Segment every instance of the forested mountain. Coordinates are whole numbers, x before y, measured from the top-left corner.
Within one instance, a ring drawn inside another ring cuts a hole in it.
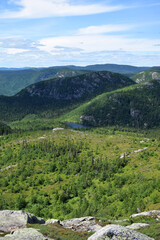
[[[142,71],[136,74],[131,76],[131,77],[134,81],[138,83],[146,81],[155,80],[160,80],[160,67],[154,67],[147,70],[143,71]]]
[[[45,81],[40,82],[32,85],[23,90],[14,97],[9,97],[1,96],[0,99],[1,104],[0,119],[7,121],[10,119],[18,119],[23,117],[28,114],[33,113],[37,113],[47,115],[52,115],[56,112],[61,113],[67,110],[71,110],[73,107],[73,105],[78,105],[99,95],[100,94],[134,84],[134,81],[122,75],[114,73],[108,72],[93,72],[82,75],[73,77],[63,78],[57,78]]]
[[[61,78],[62,77],[69,77],[83,74],[92,71],[109,71],[119,73],[126,73],[131,74],[146,70],[148,68],[146,67],[138,67],[126,65],[108,64],[98,64],[96,65],[90,65],[85,67],[75,66],[61,66],[45,68],[34,68],[14,69],[10,69],[0,68],[0,95],[12,96],[13,95],[17,93],[24,88],[34,83],[39,82],[45,80],[49,78],[57,77]]]
[[[91,101],[85,104],[74,110],[67,115],[63,119],[66,121],[77,121],[87,125],[99,126],[116,125],[128,126],[144,128],[158,126],[160,122],[160,87],[160,80],[152,80],[152,81],[137,85],[125,88],[121,90],[111,92],[100,95]]]
[[[62,67],[60,68],[53,67],[49,68],[34,68],[18,70],[1,70],[0,73],[0,95],[5,95],[9,96],[13,95],[17,93],[24,88],[34,83],[45,80],[52,77],[60,77],[58,78],[65,77],[75,76],[78,75],[83,74],[87,71],[79,70],[73,70],[66,68]]]
[[[84,99],[90,98],[93,96],[98,95],[104,92],[108,92],[112,90],[124,87],[135,83],[130,79],[122,75],[110,72],[105,72],[101,71],[103,72],[93,72],[78,76],[74,77],[67,77],[59,79],[53,79],[46,81],[41,82],[32,85],[23,90],[15,96],[36,96],[49,98],[59,100],[71,100],[83,98]]]

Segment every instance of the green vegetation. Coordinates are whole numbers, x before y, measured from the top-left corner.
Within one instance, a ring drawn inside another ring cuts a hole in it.
[[[159,177],[160,171],[159,165],[160,149],[160,143],[158,139],[146,139],[143,133],[121,132],[114,129],[107,128],[105,129],[93,129],[85,131],[60,130],[55,132],[49,131],[14,134],[0,138],[1,149],[0,150],[0,165],[1,170],[0,175],[0,203],[1,209],[23,209],[36,215],[46,218],[57,218],[64,219],[89,215],[105,218],[117,218],[127,216],[136,212],[139,207],[141,211],[149,209],[159,209],[160,195],[159,191],[160,185]],[[145,149],[140,152],[133,152],[138,149]],[[122,158],[119,157],[124,153]]]
[[[31,114],[35,114],[42,118],[54,118],[72,110],[74,108],[100,94],[106,92],[134,84],[132,80],[122,75],[108,72],[96,72],[74,77],[59,79],[54,79],[37,83],[26,88],[16,95],[12,97],[1,96],[0,99],[1,104],[0,119],[7,122],[19,120],[23,119],[26,115]]]
[[[74,232],[70,229],[65,229],[59,224],[51,224],[46,226],[38,225],[39,224],[33,225],[34,224],[27,226],[33,228],[33,227],[40,230],[40,231],[43,235],[56,240],[87,240],[89,236],[90,236],[94,233],[91,232],[89,233],[87,232]]]
[[[139,211],[160,210],[160,169],[159,165],[160,153],[160,130],[159,126],[160,118],[159,108],[160,104],[159,94],[160,90],[160,83],[158,79],[143,83],[136,84],[128,78],[121,75],[107,72],[96,72],[74,77],[48,80],[29,86],[13,97],[0,96],[1,106],[0,119],[8,125],[0,122],[0,210],[7,209],[21,209],[46,219],[50,218],[65,219],[90,215],[101,219],[101,225],[116,223],[115,219],[123,219]],[[58,224],[44,226],[37,225],[31,226],[39,229],[46,236],[59,240],[87,239],[92,233],[77,233],[64,229]],[[139,231],[158,240],[160,240],[159,222],[154,218],[133,218],[118,224],[127,225],[133,222],[148,222],[150,226]],[[65,121],[72,122],[81,122],[85,124],[94,126],[96,128],[73,130],[66,126]]]
[[[17,93],[24,88],[34,83],[42,81],[52,77],[69,77],[83,74],[87,71],[79,70],[73,70],[66,67],[67,68],[61,67],[53,67],[49,68],[34,68],[14,70],[0,70],[0,95],[4,95],[11,96]]]
[[[154,81],[138,84],[140,85],[135,85],[111,92],[100,95],[89,102],[80,106],[80,107],[74,110],[59,119],[66,121],[81,122],[86,125],[99,126],[106,126],[110,125],[127,126],[141,128],[150,128],[155,126],[159,126],[160,120],[160,114],[159,110],[160,100],[159,96],[160,88],[160,82],[155,80]]]
[[[129,76],[132,78],[130,79],[132,79],[136,82],[138,83],[141,82],[155,80],[160,79],[160,67],[153,67],[151,68],[150,68],[144,71],[142,71],[134,75]]]
[[[7,134],[11,133],[11,128],[5,124],[4,123],[0,123],[0,135]]]
[[[92,71],[109,71],[117,73],[126,73],[130,74],[135,73],[146,70],[148,68],[146,67],[137,67],[125,65],[107,64],[100,64],[98,65],[93,65],[84,67],[74,66],[65,66],[67,67],[62,66],[58,67],[42,68],[17,69],[0,69],[0,95],[12,96],[14,95],[24,88],[34,83],[49,79],[55,77],[55,78],[70,77],[79,75]]]

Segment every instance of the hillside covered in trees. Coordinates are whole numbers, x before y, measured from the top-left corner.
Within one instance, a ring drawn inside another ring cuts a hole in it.
[[[145,67],[138,67],[126,65],[108,64],[101,64],[97,65],[90,65],[85,67],[75,66],[61,66],[57,67],[41,68],[35,68],[13,69],[9,69],[1,68],[0,71],[0,95],[12,96],[19,92],[19,91],[32,84],[35,83],[55,77],[55,78],[59,78],[70,77],[79,75],[84,74],[88,72],[103,71],[109,71],[117,73],[122,73],[120,74],[127,73],[134,74],[145,70],[149,68]]]
[[[51,80],[44,81],[31,85],[12,97],[0,96],[1,109],[0,114],[0,119],[5,121],[18,120],[23,118],[29,114],[37,114],[40,116],[50,117],[50,116],[54,117],[70,110],[84,102],[93,98],[102,93],[111,91],[120,88],[134,84],[134,81],[122,75],[114,73],[108,72],[97,72],[93,73],[91,72],[80,76],[60,78],[51,79]]]
[[[148,128],[156,126],[159,126],[160,120],[160,98],[159,94],[160,90],[160,80],[153,80],[153,81],[142,83],[138,85],[134,85],[123,89],[100,95],[88,103],[82,105],[78,108],[61,118],[66,121],[75,121],[80,122],[87,125],[98,126],[105,126],[112,125],[127,126],[144,128]]]

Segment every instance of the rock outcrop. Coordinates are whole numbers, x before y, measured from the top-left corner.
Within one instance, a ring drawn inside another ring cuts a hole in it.
[[[20,229],[15,231],[13,234],[9,234],[2,238],[0,238],[2,240],[52,240],[50,239],[46,237],[45,237],[35,229],[29,228],[23,228],[25,229]]]
[[[56,219],[48,219],[45,223],[45,225],[53,224],[58,223],[60,223],[60,220]]]
[[[67,220],[61,221],[60,223],[64,228],[68,228],[72,229],[72,230],[77,232],[82,231],[95,232],[101,229],[102,227],[96,223],[95,218],[93,217],[82,217],[80,218],[75,218]]]
[[[6,210],[2,210],[4,211],[0,211],[0,231],[4,232],[8,232],[13,231],[17,229],[26,227],[27,224],[35,224],[33,223],[44,224],[45,222],[45,220],[41,218],[39,218],[33,215],[34,214],[27,213],[24,211],[20,211]]]
[[[104,227],[98,231],[90,237],[89,236],[88,240],[154,240],[154,239],[147,236],[143,234],[137,232],[133,230],[128,229],[125,227],[119,226],[121,225],[117,225],[111,224],[113,225],[108,225]]]
[[[142,228],[147,227],[150,225],[146,223],[134,223],[132,224],[127,226],[127,228],[134,230],[138,230]]]
[[[147,211],[135,214],[134,214],[130,216],[131,218],[144,216],[149,217],[155,217],[160,218],[160,211],[156,210],[150,210],[152,211]]]

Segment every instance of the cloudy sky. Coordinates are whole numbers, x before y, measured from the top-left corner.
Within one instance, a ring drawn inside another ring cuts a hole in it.
[[[125,64],[139,66],[160,66],[160,0],[0,0],[0,67],[35,67],[65,65],[83,65],[107,63]]]

